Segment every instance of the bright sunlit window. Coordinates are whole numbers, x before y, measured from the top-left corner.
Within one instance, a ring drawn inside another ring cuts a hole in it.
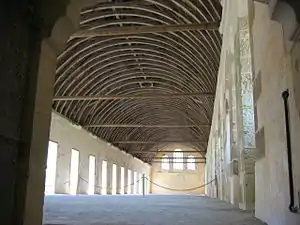
[[[190,170],[196,170],[195,159],[195,157],[190,155],[189,157],[188,155],[187,164],[187,169]]]
[[[54,142],[50,141],[49,142],[48,152],[47,165],[46,173],[45,188],[45,194],[54,194],[55,192],[55,188],[56,170],[57,160],[58,144]]]
[[[107,193],[107,161],[104,161],[103,159],[102,164],[102,171],[101,184],[102,188],[101,189],[101,193],[102,195],[106,195]]]
[[[117,192],[117,166],[118,165],[114,164],[112,166],[112,195],[115,195]]]
[[[183,153],[181,149],[175,149],[173,155],[173,167],[174,169],[183,170]]]
[[[88,189],[88,193],[89,195],[93,195],[95,192],[95,156],[91,156],[93,155],[89,156],[89,178]]]
[[[165,170],[169,170],[169,157],[166,155],[164,155],[162,159],[161,165],[161,169]]]

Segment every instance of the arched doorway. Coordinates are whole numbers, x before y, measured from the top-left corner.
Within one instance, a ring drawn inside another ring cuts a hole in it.
[[[51,109],[53,93],[53,85],[58,55],[64,49],[68,38],[77,30],[81,10],[83,6],[103,1],[88,1],[77,0],[54,3],[49,0],[37,1],[29,5],[15,0],[8,3],[1,3],[2,14],[11,20],[5,20],[4,28],[9,32],[2,36],[4,49],[1,53],[10,59],[4,64],[5,83],[9,88],[4,89],[4,97],[0,99],[5,105],[5,112],[1,114],[1,124],[4,124],[3,128],[10,127],[10,129],[3,129],[1,144],[7,151],[1,152],[1,159],[10,166],[9,171],[14,171],[4,185],[4,190],[0,193],[5,193],[5,200],[8,204],[5,213],[5,221],[14,224],[27,224],[32,225],[40,223],[42,216],[45,170],[45,163],[47,156],[47,147],[51,114]],[[210,54],[213,58],[218,58],[218,51],[220,44],[220,37],[217,41],[205,49],[214,49]],[[211,67],[218,67],[209,62],[208,72],[212,71]],[[147,88],[148,82],[140,84],[143,88]],[[209,79],[209,85],[213,85],[215,81]],[[193,82],[186,80],[182,80],[184,84]],[[199,63],[193,63],[201,70]],[[177,108],[170,104],[169,109]],[[7,165],[3,164],[3,168],[7,169]],[[212,107],[205,109],[211,111]],[[152,131],[151,135],[157,135]],[[203,104],[198,101],[198,105]],[[181,69],[177,66],[176,70]],[[198,135],[194,132],[194,136]]]

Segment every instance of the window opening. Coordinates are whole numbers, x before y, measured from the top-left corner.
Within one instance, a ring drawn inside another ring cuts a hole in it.
[[[196,170],[195,159],[195,157],[191,155],[189,157],[188,155],[187,168],[189,170]]]
[[[173,168],[179,170],[183,170],[183,153],[181,149],[175,149],[173,155]]]
[[[118,165],[114,164],[112,166],[112,193],[114,196],[117,192],[117,166]]]
[[[101,193],[102,195],[106,195],[107,193],[107,161],[102,161],[102,169],[101,184],[102,190],[101,188]]]
[[[164,155],[162,159],[161,168],[163,170],[169,170],[169,166],[170,168],[169,163],[169,157],[166,155]]]
[[[79,151],[74,149],[72,149],[71,156],[71,163],[70,180],[70,194],[72,195],[76,195],[77,193],[78,183],[79,165]]]
[[[89,180],[88,193],[89,195],[93,195],[95,192],[95,156],[91,156],[93,155],[89,156]]]
[[[57,160],[58,144],[54,142],[50,141],[49,142],[48,148],[47,165],[46,173],[45,188],[45,194],[55,194],[55,186],[56,172]]]

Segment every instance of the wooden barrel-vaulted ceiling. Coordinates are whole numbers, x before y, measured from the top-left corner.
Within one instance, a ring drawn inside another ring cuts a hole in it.
[[[80,30],[69,39],[66,50],[59,56],[55,85],[54,110],[82,126],[92,133],[143,160],[149,162],[155,155],[154,151],[174,142],[191,146],[200,151],[205,151],[212,117],[221,45],[222,40],[218,30],[221,17],[221,6],[219,0],[114,0],[100,2],[96,5],[83,9],[81,15]]]

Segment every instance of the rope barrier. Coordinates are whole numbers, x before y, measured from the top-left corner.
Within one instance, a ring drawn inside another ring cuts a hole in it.
[[[151,183],[156,186],[167,190],[174,191],[180,191],[184,192],[186,191],[190,191],[202,188],[210,184],[216,180],[214,179],[207,183],[196,187],[184,189],[176,189],[163,186],[156,183],[152,181],[147,178],[144,179],[146,179]]]
[[[216,179],[214,179],[210,181],[209,182],[202,185],[191,188],[181,189],[172,188],[163,186],[163,185],[158,184],[152,181],[147,177],[144,177],[145,180],[147,180],[154,185],[161,188],[172,191],[179,191],[183,192],[196,190],[204,187],[216,181]],[[121,187],[120,188],[124,189],[135,184],[140,182],[141,180],[143,183],[143,178],[140,179],[130,184],[125,185]],[[108,187],[103,187],[96,185],[93,186],[96,188],[102,190],[102,189],[106,189]],[[79,175],[79,179],[83,181],[88,184],[89,182],[85,179],[80,176]],[[66,181],[64,184],[70,183],[70,181]]]
[[[123,189],[124,187],[124,189],[129,186],[132,186],[137,183],[141,181],[143,179],[140,179],[130,184],[128,184],[124,186],[120,187],[121,188]],[[105,189],[108,187],[103,187],[96,185],[94,185],[94,187],[100,189],[100,190]],[[83,181],[88,184],[89,182],[85,179],[80,176],[79,175],[79,179]]]

